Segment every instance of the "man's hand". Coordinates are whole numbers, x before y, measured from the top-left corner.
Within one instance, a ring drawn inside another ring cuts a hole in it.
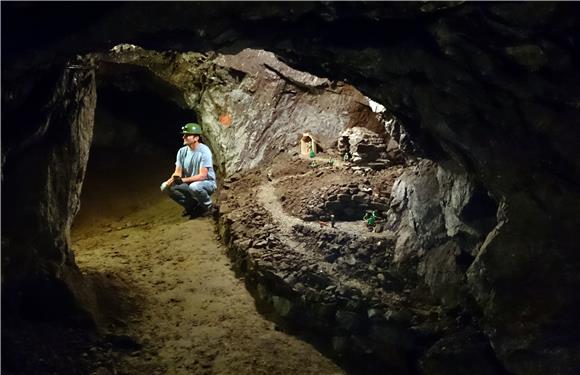
[[[181,177],[177,175],[172,175],[169,179],[165,181],[166,185],[169,187],[175,184],[179,184],[182,183],[181,179]],[[177,179],[179,179],[180,182],[179,183]]]
[[[173,181],[173,183],[177,185],[183,184],[183,181],[181,177],[179,176],[174,175],[173,177],[172,175]]]

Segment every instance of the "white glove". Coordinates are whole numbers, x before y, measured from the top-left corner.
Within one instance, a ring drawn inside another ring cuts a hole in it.
[[[161,192],[164,192],[167,188],[167,183],[165,182],[163,182],[160,187]]]

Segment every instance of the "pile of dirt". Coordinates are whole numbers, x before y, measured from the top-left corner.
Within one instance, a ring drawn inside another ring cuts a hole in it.
[[[390,198],[390,192],[397,177],[401,175],[404,169],[403,165],[396,165],[380,171],[365,169],[342,162],[328,154],[321,154],[314,158],[301,157],[297,155],[275,159],[270,169],[273,171],[269,177],[274,181],[276,196],[280,201],[285,211],[291,215],[307,221],[322,221],[327,222],[331,220],[331,215],[335,216],[337,220],[354,221],[363,219],[364,215],[373,211],[380,218],[385,218]],[[332,201],[337,204],[331,205]]]

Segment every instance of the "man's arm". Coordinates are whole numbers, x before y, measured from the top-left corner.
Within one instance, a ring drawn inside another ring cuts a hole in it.
[[[200,167],[199,173],[196,175],[189,177],[182,178],[183,182],[186,183],[191,183],[197,181],[203,181],[207,179],[208,173],[208,168],[204,167]]]

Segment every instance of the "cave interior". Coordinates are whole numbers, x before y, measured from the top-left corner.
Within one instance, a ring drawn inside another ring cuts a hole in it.
[[[142,194],[139,180],[146,181],[152,193],[171,171],[177,148],[181,146],[180,125],[198,121],[207,128],[222,191],[253,189],[240,183],[241,164],[266,163],[300,142],[295,128],[278,128],[282,110],[261,128],[243,116],[265,119],[269,114],[248,82],[283,82],[278,103],[331,93],[337,82],[352,85],[384,106],[395,120],[384,134],[397,141],[406,167],[393,184],[384,208],[383,220],[393,233],[389,247],[368,244],[368,251],[389,252],[389,263],[370,264],[372,257],[362,251],[351,254],[308,226],[297,226],[296,236],[336,245],[334,256],[363,275],[383,266],[381,286],[404,280],[413,286],[405,297],[421,298],[438,313],[424,314],[417,305],[403,318],[389,310],[376,319],[367,296],[352,298],[326,324],[323,312],[305,309],[289,283],[276,284],[248,273],[249,289],[271,289],[267,297],[255,292],[281,316],[296,323],[318,312],[322,317],[315,329],[330,337],[330,352],[353,348],[354,361],[374,363],[366,370],[388,369],[396,373],[432,375],[476,370],[478,374],[573,374],[579,372],[580,330],[577,317],[580,313],[577,240],[580,227],[580,156],[578,152],[579,87],[578,6],[567,4],[392,3],[280,3],[243,5],[229,2],[193,4],[98,3],[78,4],[2,3],[2,287],[3,369],[16,372],[28,349],[18,334],[35,342],[31,347],[44,351],[56,334],[94,341],[101,314],[92,284],[84,282],[71,248],[71,232],[79,222],[90,222],[82,203],[102,200],[100,186],[113,184],[128,197]],[[222,57],[247,51],[247,47],[274,53],[288,71],[261,62],[259,75],[254,67],[224,63]],[[216,226],[226,246],[240,250],[233,212],[219,211]],[[213,120],[228,103],[238,125],[228,128]],[[256,106],[235,106],[233,98],[243,101],[242,91],[254,94]],[[336,289],[321,288],[322,280],[312,277],[312,286],[322,297]],[[335,140],[339,131],[321,126],[319,133]],[[323,139],[319,150],[328,151],[336,145]],[[238,271],[250,271],[247,252]],[[295,72],[331,78],[330,84]],[[293,305],[304,309],[306,316],[291,315]],[[72,362],[89,367],[76,352]],[[272,178],[264,172],[248,178]]]

